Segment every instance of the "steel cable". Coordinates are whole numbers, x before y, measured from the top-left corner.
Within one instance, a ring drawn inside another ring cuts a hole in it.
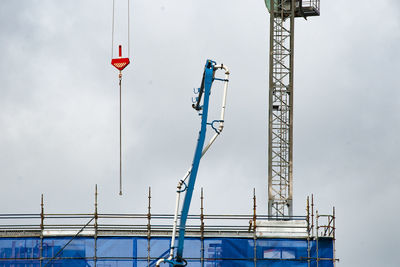
[[[112,5],[113,3],[112,8],[112,37],[111,52],[111,60],[113,57],[113,52],[114,36],[114,21],[115,5],[115,0],[113,0]]]
[[[128,9],[127,13],[128,11],[128,58],[130,58],[130,0],[128,0],[128,6],[127,11]]]
[[[120,190],[119,195],[122,195],[122,91],[121,87],[122,79],[122,73],[120,73],[119,80],[119,120],[119,128],[120,134],[119,132],[120,142],[119,146],[120,152],[120,174]]]

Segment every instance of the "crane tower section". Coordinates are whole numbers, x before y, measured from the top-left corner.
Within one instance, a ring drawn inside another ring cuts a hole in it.
[[[296,17],[320,16],[320,0],[265,0],[265,2],[270,14],[270,38],[269,71],[269,122],[268,145],[268,215],[276,217],[293,215],[293,209],[292,205],[293,197],[293,85],[294,63],[294,23]]]

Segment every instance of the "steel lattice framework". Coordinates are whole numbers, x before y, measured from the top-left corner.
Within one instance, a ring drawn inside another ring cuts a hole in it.
[[[269,161],[268,168],[269,182],[269,189],[268,214],[271,216],[277,216],[292,215],[292,187],[293,175],[292,176],[293,129],[293,45],[294,20],[295,16],[293,7],[285,10],[283,7],[291,6],[293,0],[284,0],[279,3],[277,8],[272,2],[271,10],[280,10],[280,13],[274,12],[270,12],[270,61],[269,88]]]
[[[293,216],[293,211],[292,205],[293,197],[293,86],[294,58],[294,22],[296,17],[319,16],[319,0],[267,0],[266,2],[270,12],[270,48],[269,71],[269,138],[268,187],[268,212],[269,216]]]

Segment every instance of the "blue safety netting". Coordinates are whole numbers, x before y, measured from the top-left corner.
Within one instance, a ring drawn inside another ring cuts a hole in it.
[[[0,267],[18,267],[29,266],[34,267],[45,266],[52,267],[71,266],[120,267],[134,267],[155,266],[156,259],[168,257],[170,242],[170,238],[158,237],[153,237],[149,239],[145,237],[98,237],[96,241],[93,237],[76,237],[72,241],[72,237],[46,237],[42,240],[38,238],[6,237],[8,238],[0,238]],[[333,240],[329,238],[318,240],[318,247],[315,240],[309,241],[305,239],[266,239],[226,238],[185,238],[184,258],[188,260],[188,266],[197,267],[209,267],[213,266],[224,267],[245,267],[256,266],[281,267],[308,267],[308,260],[312,267],[317,266],[317,260],[319,267],[333,267]]]

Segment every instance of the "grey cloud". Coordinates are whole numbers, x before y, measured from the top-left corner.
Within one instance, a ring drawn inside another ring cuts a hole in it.
[[[46,209],[53,212],[83,212],[92,210],[94,184],[98,182],[100,191],[100,209],[105,212],[145,212],[147,187],[152,186],[154,212],[172,212],[175,184],[191,164],[198,128],[198,117],[190,107],[193,88],[199,85],[204,61],[209,58],[228,64],[232,72],[224,133],[201,163],[195,198],[199,196],[198,188],[204,186],[206,194],[206,210],[210,213],[250,213],[252,188],[256,186],[260,213],[266,212],[267,159],[268,18],[263,1],[132,1],[132,64],[125,70],[123,79],[124,171],[125,196],[118,197],[118,109],[117,72],[110,66],[111,18],[110,2],[104,1],[27,1],[4,1],[0,13],[0,82],[0,171],[2,182],[0,212],[38,212],[40,193],[45,193]],[[329,212],[332,205],[336,205],[338,214],[337,247],[341,266],[398,266],[392,241],[400,237],[395,224],[399,219],[396,213],[400,187],[397,161],[400,96],[398,76],[399,64],[399,8],[386,9],[399,1],[382,1],[380,6],[359,1],[322,1],[322,17],[296,21],[295,79],[295,213],[303,214],[306,195],[315,193],[320,211]],[[196,199],[191,212],[199,211]],[[220,196],[221,188],[226,188],[223,200]],[[383,261],[378,255],[388,255]]]

